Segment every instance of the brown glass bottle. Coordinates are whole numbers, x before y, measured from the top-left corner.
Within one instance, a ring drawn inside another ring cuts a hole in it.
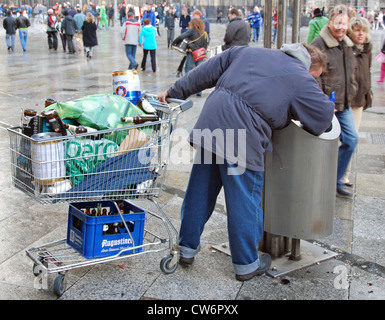
[[[93,128],[87,127],[81,125],[77,126],[64,123],[65,130],[66,129],[67,129],[78,134],[90,132],[96,132],[97,130]]]
[[[136,124],[142,124],[146,122],[153,121],[159,121],[159,116],[155,114],[148,114],[144,115],[137,115],[133,117],[122,117],[121,120],[123,122],[130,122]]]
[[[50,110],[44,111],[41,113],[48,121],[50,126],[54,132],[57,132],[62,134],[63,135],[67,135],[67,133],[63,122],[59,116],[56,110],[52,109]]]
[[[55,99],[51,98],[47,98],[45,101],[45,108],[46,108],[51,105],[57,102]]]

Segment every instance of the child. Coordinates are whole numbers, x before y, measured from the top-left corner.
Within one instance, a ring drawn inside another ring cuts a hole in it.
[[[87,58],[92,58],[92,50],[94,46],[98,45],[97,37],[96,32],[97,28],[93,14],[90,12],[88,12],[85,20],[82,27],[83,35],[83,43],[86,50]]]
[[[145,18],[143,22],[144,26],[141,30],[139,37],[139,46],[143,46],[143,57],[141,65],[142,71],[145,71],[146,65],[146,61],[148,53],[150,52],[151,58],[151,63],[153,72],[156,72],[156,50],[157,46],[156,39],[156,32],[157,34],[156,28],[151,25],[151,21],[149,18]]]

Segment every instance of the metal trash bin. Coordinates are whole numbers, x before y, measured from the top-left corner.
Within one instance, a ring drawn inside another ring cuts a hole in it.
[[[264,210],[264,231],[272,234],[305,240],[325,237],[333,234],[333,227],[335,204],[338,149],[339,145],[340,124],[334,115],[331,130],[319,136],[315,136],[305,131],[298,122],[292,121],[288,127],[273,132],[273,152],[266,156],[265,165]]]

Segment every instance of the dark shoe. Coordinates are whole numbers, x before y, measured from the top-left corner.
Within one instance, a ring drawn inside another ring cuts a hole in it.
[[[270,268],[271,262],[271,258],[269,254],[264,254],[260,256],[260,264],[259,268],[252,272],[248,274],[242,275],[237,275],[236,273],[236,279],[239,281],[247,281],[251,279],[255,276],[259,276],[263,274]]]
[[[343,184],[346,186],[352,188],[353,187],[353,183],[347,182]]]
[[[353,198],[353,194],[351,192],[344,190],[346,189],[341,188],[337,188],[337,197],[344,198],[349,198],[349,199]]]
[[[194,261],[194,257],[190,258],[187,258],[180,256],[179,260],[179,264],[182,266],[186,267],[192,265]]]

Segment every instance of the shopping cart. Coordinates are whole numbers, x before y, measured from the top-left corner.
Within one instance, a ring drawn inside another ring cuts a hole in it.
[[[168,103],[160,103],[154,95],[147,94],[146,97],[156,110],[159,117],[158,121],[93,132],[63,136],[48,133],[32,138],[23,134],[20,127],[9,127],[11,172],[14,185],[41,204],[68,203],[68,225],[66,238],[26,250],[27,255],[33,262],[33,272],[36,277],[34,282],[35,288],[48,289],[48,274],[58,273],[53,286],[54,293],[60,297],[66,289],[68,270],[144,254],[169,250],[169,254],[160,261],[160,269],[167,274],[173,273],[178,265],[178,232],[155,199],[161,195],[172,143],[171,136],[176,126],[180,113],[192,107],[192,100],[168,99]],[[155,207],[159,214],[144,209],[135,204],[136,200],[143,201],[149,200]]]

